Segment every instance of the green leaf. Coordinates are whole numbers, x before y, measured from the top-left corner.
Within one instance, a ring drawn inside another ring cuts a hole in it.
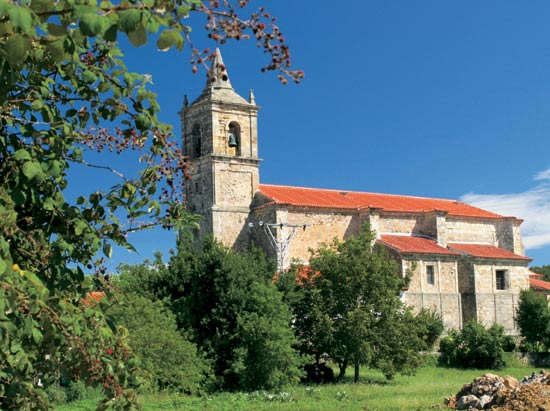
[[[9,9],[8,14],[10,21],[15,27],[28,34],[32,34],[32,16],[28,9],[22,6],[14,5]]]
[[[16,151],[14,155],[15,160],[19,160],[17,161],[24,160],[31,160],[31,157],[28,151],[24,149],[20,149]]]
[[[147,42],[147,34],[145,28],[140,24],[137,29],[131,32],[127,33],[127,35],[130,41],[133,46],[138,47],[146,44]]]
[[[6,270],[8,266],[8,264],[2,259],[0,259],[0,274],[3,274]]]
[[[35,180],[41,181],[44,179],[44,175],[41,166],[38,162],[32,161],[27,161],[27,162],[23,164],[22,169],[24,175],[30,180],[37,179]]]
[[[90,13],[88,14],[84,14],[81,18],[79,22],[79,27],[83,34],[87,36],[95,36],[102,31],[102,27],[99,15],[94,14]]]
[[[138,26],[141,21],[141,12],[136,9],[126,9],[128,10],[123,10],[119,12],[119,24],[120,30],[126,33],[130,33],[137,30]]]
[[[47,25],[47,29],[49,33],[55,36],[59,36],[66,35],[67,31],[66,27],[53,23],[48,23]]]
[[[11,66],[15,66],[19,65],[24,62],[26,58],[31,47],[30,43],[28,39],[18,34],[10,35],[4,46],[4,51],[7,60]]]
[[[160,51],[168,51],[171,47],[175,46],[179,50],[183,49],[184,42],[183,38],[179,32],[172,30],[164,30],[159,36],[157,42],[157,46]]]
[[[103,252],[104,254],[107,258],[111,259],[112,253],[112,247],[110,243],[106,242],[105,242],[103,246]]]
[[[31,104],[31,108],[34,110],[41,110],[44,106],[44,102],[40,99],[35,99]]]
[[[65,38],[64,37],[60,37],[60,38],[52,42],[47,43],[46,46],[47,51],[48,51],[56,62],[60,62],[66,59],[66,53],[64,45]]]

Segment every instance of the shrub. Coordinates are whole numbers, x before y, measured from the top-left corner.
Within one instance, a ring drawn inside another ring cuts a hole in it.
[[[190,342],[178,331],[174,314],[159,301],[154,302],[145,297],[127,293],[124,297],[124,302],[110,308],[109,315],[116,323],[128,329],[130,345],[141,362],[141,367],[149,379],[148,383],[159,389],[168,389],[190,394],[199,392],[209,370],[206,362],[197,352],[196,346]]]
[[[416,327],[416,332],[420,339],[424,345],[421,349],[425,351],[429,351],[432,350],[436,342],[444,331],[444,326],[440,314],[428,309],[424,308],[414,317],[414,324]]]
[[[65,389],[58,384],[52,384],[45,389],[46,393],[48,397],[50,404],[59,405],[65,404],[67,402],[67,398],[66,394]]]
[[[504,351],[503,347],[505,342],[504,330],[502,326],[494,325],[488,329],[482,325],[474,321],[466,323],[462,331],[452,330],[448,336],[442,339],[440,345],[441,359],[444,364],[450,366],[468,368],[490,368],[497,369],[505,366]]]

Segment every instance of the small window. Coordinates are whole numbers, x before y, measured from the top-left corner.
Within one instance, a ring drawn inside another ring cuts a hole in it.
[[[496,289],[499,290],[506,290],[506,270],[496,270]]]
[[[427,284],[432,285],[436,284],[435,283],[435,272],[434,265],[427,265],[426,268],[426,280]]]

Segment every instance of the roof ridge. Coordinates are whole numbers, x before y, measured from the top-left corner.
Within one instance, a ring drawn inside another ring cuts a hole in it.
[[[286,185],[272,184],[260,183],[260,187],[263,186],[300,189],[311,190],[324,191],[341,192],[362,194],[379,195],[386,196],[403,197],[421,199],[436,200],[468,205],[472,207],[479,208],[460,201],[455,199],[448,199],[436,197],[417,196],[413,195],[402,194],[380,193],[365,191],[342,189],[323,188],[313,187],[294,186]]]

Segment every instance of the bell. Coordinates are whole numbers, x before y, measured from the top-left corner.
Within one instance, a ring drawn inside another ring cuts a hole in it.
[[[228,143],[229,147],[237,147],[238,145],[237,138],[235,134],[233,133],[229,133],[228,139]]]

